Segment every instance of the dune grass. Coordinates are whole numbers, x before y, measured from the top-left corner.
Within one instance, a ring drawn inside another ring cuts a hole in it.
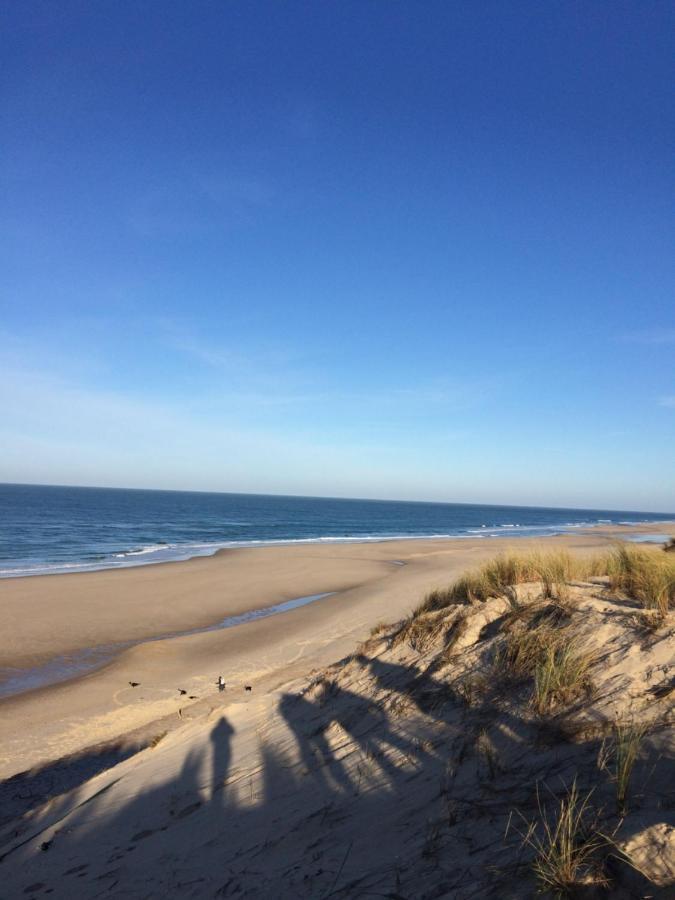
[[[534,850],[532,867],[540,893],[549,893],[556,897],[572,896],[583,886],[608,884],[600,870],[598,855],[608,840],[601,834],[593,817],[590,799],[592,794],[581,797],[575,780],[568,792],[560,801],[555,815],[549,818],[540,803],[540,823],[532,822],[523,836],[524,842]]]
[[[540,663],[545,657],[549,649],[555,646],[559,639],[553,629],[540,627],[533,630],[521,628],[507,632],[500,646],[498,647],[494,661],[494,669],[512,680],[522,680],[533,676]]]
[[[546,604],[534,603],[510,613],[505,622],[503,638],[494,659],[495,684],[501,681],[514,682],[531,680],[532,684],[531,704],[539,715],[544,715],[557,706],[570,703],[590,689],[590,670],[593,660],[592,655],[583,649],[564,623],[569,618],[565,608],[553,603]]]
[[[574,557],[563,550],[544,554],[534,553],[523,555],[512,553],[498,555],[475,570],[468,572],[447,588],[435,590],[429,593],[417,609],[417,613],[441,609],[451,605],[472,604],[508,594],[510,589],[519,584],[538,582],[542,584],[542,591],[545,597],[555,597],[569,581],[596,574],[600,567],[595,560]]]
[[[494,684],[529,681],[532,685],[531,704],[539,715],[545,715],[556,707],[569,703],[590,690],[590,671],[594,657],[582,646],[573,626],[574,603],[570,598],[552,600],[541,597],[535,600],[512,607],[502,618],[501,635],[493,660]]]
[[[423,652],[448,628],[445,616],[439,615],[437,611],[421,613],[416,612],[402,621],[399,628],[392,638],[391,646],[395,647],[406,641],[413,651]]]
[[[622,545],[614,549],[607,557],[607,572],[612,590],[618,590],[635,599],[646,609],[655,611],[663,621],[675,604],[675,557],[658,551]]]
[[[460,611],[454,618],[444,633],[444,646],[442,654],[446,661],[451,658],[456,644],[463,637],[467,630],[469,624],[467,615],[465,611]]]
[[[510,603],[502,624],[502,636],[493,663],[495,684],[530,680],[532,687],[531,704],[539,715],[545,715],[558,706],[568,704],[591,689],[590,672],[594,659],[580,644],[569,628],[575,606],[571,583],[601,576],[608,579],[609,589],[637,599],[645,609],[653,629],[661,626],[675,603],[675,558],[663,552],[620,544],[608,552],[591,556],[574,556],[564,551],[522,554],[501,554],[462,576],[447,588],[432,591],[388,638],[394,647],[406,642],[414,651],[424,652],[443,636],[445,659],[452,655],[454,645],[467,629],[466,616],[449,619],[450,608],[472,605],[494,598],[504,598]],[[514,587],[521,584],[539,585],[538,596],[525,602],[520,599]],[[378,624],[372,633],[381,633],[383,626]]]
[[[543,715],[556,706],[570,703],[580,695],[589,691],[591,685],[589,673],[593,660],[592,656],[578,647],[574,641],[562,640],[546,647],[535,667],[532,703],[537,712]]]
[[[627,805],[630,783],[633,769],[639,755],[642,741],[647,731],[646,726],[631,723],[627,724],[619,724],[615,726],[612,754],[614,762],[614,776],[616,783],[617,806],[620,814],[625,815],[627,811]]]
[[[540,583],[543,597],[564,601],[570,599],[569,583],[600,576],[608,576],[611,590],[620,591],[637,600],[647,609],[656,611],[663,621],[675,603],[675,556],[657,551],[623,545],[619,545],[608,553],[576,557],[564,551],[525,554],[503,553],[474,570],[464,574],[447,588],[436,589],[428,594],[415,610],[417,615],[440,610],[455,605],[469,605],[499,597],[506,597],[514,607],[518,603],[512,590],[516,585],[527,583]]]

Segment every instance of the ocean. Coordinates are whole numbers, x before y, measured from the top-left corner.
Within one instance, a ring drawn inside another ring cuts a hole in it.
[[[224,547],[305,542],[368,541],[420,537],[463,537],[532,536],[565,533],[588,525],[653,523],[674,518],[675,514],[627,511],[318,498],[267,495],[0,484],[0,577],[87,571],[155,563],[209,555]]]

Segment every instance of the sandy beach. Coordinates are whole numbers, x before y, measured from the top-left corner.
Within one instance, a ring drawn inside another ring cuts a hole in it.
[[[585,530],[575,535],[541,539],[413,540],[367,543],[298,545],[222,551],[213,557],[113,571],[12,579],[0,582],[0,597],[7,627],[0,636],[0,659],[5,667],[22,671],[57,658],[78,660],[88,649],[113,644],[107,664],[79,677],[0,700],[3,726],[0,738],[0,778],[106,741],[121,739],[141,729],[162,731],[241,699],[247,684],[257,694],[334,661],[350,651],[380,621],[391,621],[407,614],[428,590],[448,584],[458,573],[506,548],[563,547],[582,553],[606,546],[622,534],[654,531],[653,525]],[[304,607],[227,629],[154,640],[160,636],[214,625],[226,617],[325,591],[332,595]],[[221,673],[228,687],[221,694],[214,684]],[[115,643],[137,642],[120,651]]]
[[[589,581],[558,587],[559,599],[543,600],[539,585],[520,585],[516,607],[506,597],[409,616],[430,589],[447,587],[456,576],[505,550],[548,552],[563,549],[578,557],[613,544],[627,530],[615,528],[535,540],[434,540],[282,547],[224,552],[212,558],[111,572],[10,580],[0,584],[5,611],[21,620],[21,640],[5,631],[0,651],[17,667],[43,662],[51,654],[79,654],[96,642],[138,641],[92,673],[46,688],[21,693],[2,702],[0,805],[0,871],[6,896],[215,897],[223,896],[297,898],[370,896],[427,897],[523,896],[518,836],[506,834],[515,808],[530,817],[538,815],[536,782],[568,784],[575,777],[595,789],[601,815],[632,863],[611,869],[617,897],[666,896],[675,879],[675,830],[669,822],[669,794],[644,790],[650,779],[665,786],[672,747],[672,628],[667,621],[651,631],[640,625],[640,606]],[[511,627],[568,629],[573,645],[591,647],[593,690],[584,688],[564,714],[539,716],[519,687],[494,683],[496,655]],[[635,778],[637,813],[616,819],[609,738],[617,721],[646,722]],[[299,609],[225,629],[154,640],[158,635],[214,624],[225,617],[309,593],[332,593]],[[377,848],[370,847],[374,829],[383,836]],[[215,685],[219,673],[226,679],[224,692]]]

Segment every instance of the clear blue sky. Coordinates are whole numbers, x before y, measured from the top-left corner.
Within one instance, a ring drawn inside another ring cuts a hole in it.
[[[675,510],[675,318],[672,213],[673,188],[675,7],[669,2],[267,2],[21,1],[2,4],[1,309],[0,480],[15,481]]]

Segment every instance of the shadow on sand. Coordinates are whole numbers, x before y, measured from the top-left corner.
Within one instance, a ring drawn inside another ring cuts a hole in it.
[[[124,773],[117,781],[114,767],[134,753],[109,750],[52,766],[2,784],[3,819],[0,883],[11,884],[10,897],[107,897],[366,898],[520,898],[534,895],[526,851],[516,833],[504,836],[515,809],[529,821],[538,815],[537,783],[560,796],[576,777],[582,791],[594,789],[594,801],[609,810],[615,790],[597,764],[602,736],[561,740],[564,720],[546,728],[495,703],[489,693],[471,702],[433,673],[362,655],[344,661],[339,677],[325,679],[302,694],[284,694],[261,726],[258,746],[249,743],[243,756],[236,753],[234,725],[220,715],[206,740],[185,748],[180,771],[148,766],[152,779],[138,795],[124,793]],[[94,790],[84,782],[107,769],[117,799],[104,807],[104,788]],[[666,818],[662,810],[645,806],[621,835]],[[662,760],[636,773],[636,784],[667,777]],[[48,828],[32,818],[29,810],[52,795]],[[642,896],[637,873],[630,888],[613,889],[612,897]],[[141,766],[143,754],[131,761]]]

